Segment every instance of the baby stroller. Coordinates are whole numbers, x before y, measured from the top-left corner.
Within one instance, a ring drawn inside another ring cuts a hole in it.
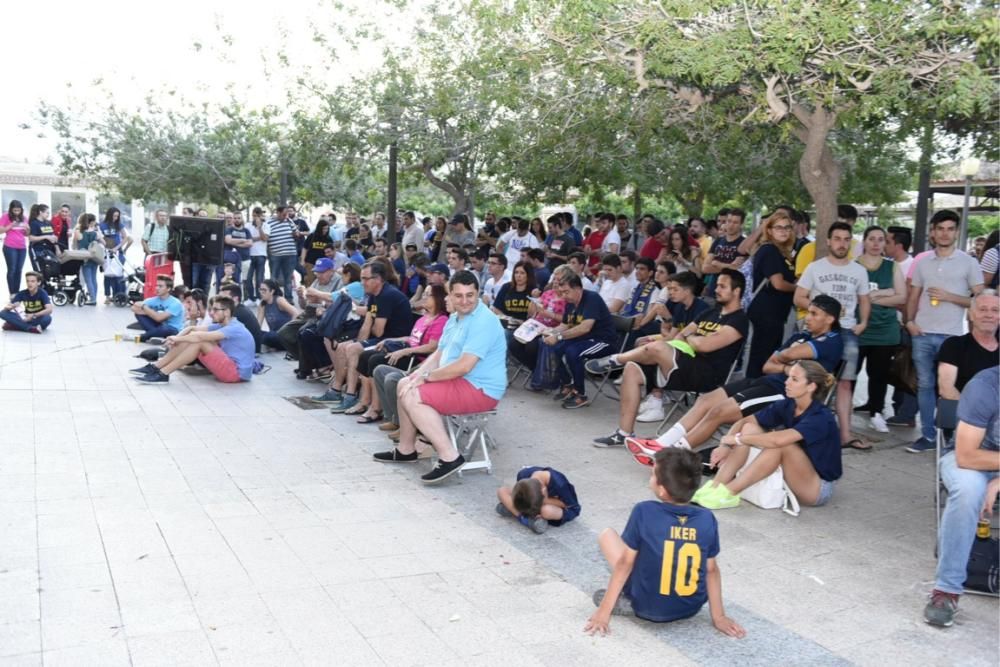
[[[121,295],[116,295],[114,302],[117,306],[129,305],[144,300],[145,274],[145,270],[134,265],[126,260],[123,267],[123,278],[126,284],[125,303],[119,303]]]
[[[48,250],[43,249],[33,253],[35,265],[44,278],[44,288],[56,306],[63,306],[73,301],[77,306],[83,306],[86,301],[86,294],[81,284],[80,273],[84,260],[78,259],[73,259],[63,262]]]

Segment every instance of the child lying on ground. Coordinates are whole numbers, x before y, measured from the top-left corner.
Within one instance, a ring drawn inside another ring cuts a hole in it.
[[[581,509],[573,486],[561,472],[547,467],[524,467],[517,474],[517,482],[512,489],[506,486],[498,489],[497,496],[500,501],[496,507],[497,513],[505,517],[515,517],[523,524],[539,534],[545,532],[549,525],[559,526],[572,520],[579,515]]]
[[[610,615],[634,615],[653,622],[666,622],[694,616],[708,600],[713,626],[724,634],[740,638],[747,634],[741,626],[725,615],[722,601],[721,576],[715,560],[719,550],[717,522],[711,511],[687,504],[700,485],[702,464],[699,456],[688,449],[666,448],[656,453],[649,485],[658,500],[643,501],[634,506],[623,534],[619,536],[613,529],[606,529],[599,535],[599,547],[613,570],[608,588],[596,591],[593,599],[598,608],[584,627],[588,634],[609,632]]]

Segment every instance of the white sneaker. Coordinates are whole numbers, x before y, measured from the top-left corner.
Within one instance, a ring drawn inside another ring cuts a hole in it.
[[[640,411],[637,417],[637,421],[645,423],[662,421],[665,415],[662,404],[658,402],[641,411]]]
[[[872,428],[878,432],[883,433],[889,433],[889,428],[882,414],[880,413],[875,413],[870,419],[869,423]]]
[[[642,400],[639,406],[639,411],[640,413],[645,411],[651,407],[657,404],[662,405],[662,397],[657,395],[653,393],[650,393]]]

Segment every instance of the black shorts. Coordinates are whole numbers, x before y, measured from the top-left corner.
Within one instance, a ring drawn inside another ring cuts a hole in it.
[[[703,357],[698,354],[694,357],[674,349],[674,368],[669,377],[665,379],[658,365],[654,364],[640,366],[644,374],[646,387],[648,391],[654,388],[662,388],[667,390],[690,391],[702,393],[716,389],[720,384],[710,363]]]
[[[744,417],[754,414],[770,404],[786,398],[783,392],[777,391],[761,377],[736,381],[724,386],[723,389],[728,397],[732,398],[737,402]]]

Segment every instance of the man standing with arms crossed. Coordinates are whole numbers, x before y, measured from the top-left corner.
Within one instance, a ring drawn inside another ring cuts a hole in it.
[[[871,309],[870,290],[867,271],[862,265],[851,260],[849,255],[852,239],[852,227],[844,222],[834,222],[828,230],[828,255],[809,264],[799,280],[794,297],[795,306],[805,310],[817,294],[828,294],[841,304],[840,324],[843,341],[843,367],[837,387],[836,411],[840,430],[842,447],[869,451],[872,447],[851,436],[851,423],[853,383],[856,378],[859,350],[858,338],[867,327]]]

